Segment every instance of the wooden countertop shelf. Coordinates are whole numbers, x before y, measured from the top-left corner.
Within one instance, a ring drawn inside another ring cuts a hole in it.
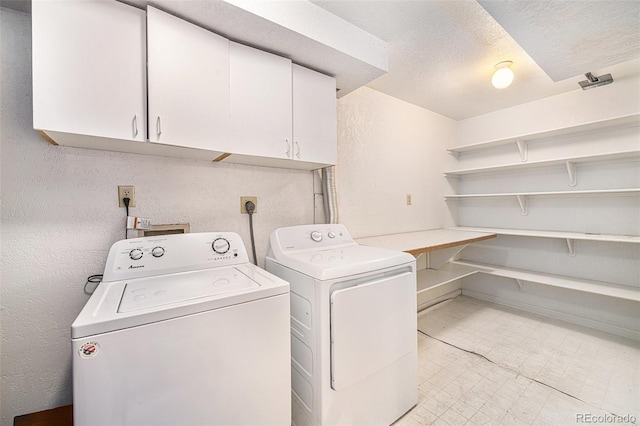
[[[470,231],[448,228],[450,229],[437,229],[361,238],[354,240],[359,244],[407,252],[415,256],[419,259],[425,254],[426,266],[420,266],[416,276],[417,294],[417,305],[418,311],[425,308],[451,293],[451,288],[448,284],[477,272],[477,268],[454,264],[449,261],[469,244],[498,237],[495,233]]]
[[[429,230],[403,233],[369,237],[356,239],[359,244],[378,247],[407,252],[413,255],[418,255],[430,252],[464,245],[493,238],[496,238],[496,234],[491,232],[482,232],[452,229],[435,229]]]

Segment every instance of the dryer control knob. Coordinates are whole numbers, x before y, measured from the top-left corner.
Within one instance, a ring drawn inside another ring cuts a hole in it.
[[[130,251],[129,255],[132,260],[140,260],[143,256],[143,251],[140,249],[134,249]]]
[[[327,235],[328,235],[328,237],[332,239],[336,237],[335,233],[331,231],[329,231]]]
[[[219,254],[223,254],[227,253],[230,249],[230,245],[229,241],[224,238],[219,238],[215,239],[212,244],[212,248],[215,253]]]
[[[313,241],[318,242],[322,241],[322,234],[318,231],[315,231],[311,232],[311,238]]]
[[[154,247],[151,252],[152,256],[157,258],[162,256],[165,254],[165,250],[163,247],[157,246],[158,247]]]

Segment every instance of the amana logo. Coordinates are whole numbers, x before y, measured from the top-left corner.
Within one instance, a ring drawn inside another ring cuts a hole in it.
[[[79,349],[78,353],[81,358],[86,359],[91,358],[97,355],[99,350],[99,346],[98,342],[93,341],[89,341],[82,344]]]

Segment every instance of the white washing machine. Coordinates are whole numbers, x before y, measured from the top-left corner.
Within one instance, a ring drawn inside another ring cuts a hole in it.
[[[108,256],[103,279],[72,326],[74,425],[289,425],[291,417],[290,388],[289,286],[287,282],[251,264],[242,241],[236,233],[219,232],[160,236],[122,240],[113,245]]]
[[[266,260],[266,269],[289,282],[291,291],[291,340],[292,420],[295,425],[389,425],[417,404],[417,330],[416,297],[416,266],[414,257],[406,253],[359,245],[354,242],[342,224],[298,226],[278,229],[271,234],[269,255]]]

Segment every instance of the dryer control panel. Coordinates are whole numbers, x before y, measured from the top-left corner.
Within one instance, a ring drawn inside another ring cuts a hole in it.
[[[158,236],[128,239],[119,241],[112,246],[108,256],[103,278],[104,282],[115,281],[196,270],[222,266],[229,266],[250,262],[243,242],[238,234],[230,232],[207,232]]]
[[[296,252],[308,250],[315,250],[329,249],[357,245],[351,237],[344,226],[340,224],[314,224],[280,228],[273,232],[270,237],[270,253],[275,255],[278,259],[280,254]]]

